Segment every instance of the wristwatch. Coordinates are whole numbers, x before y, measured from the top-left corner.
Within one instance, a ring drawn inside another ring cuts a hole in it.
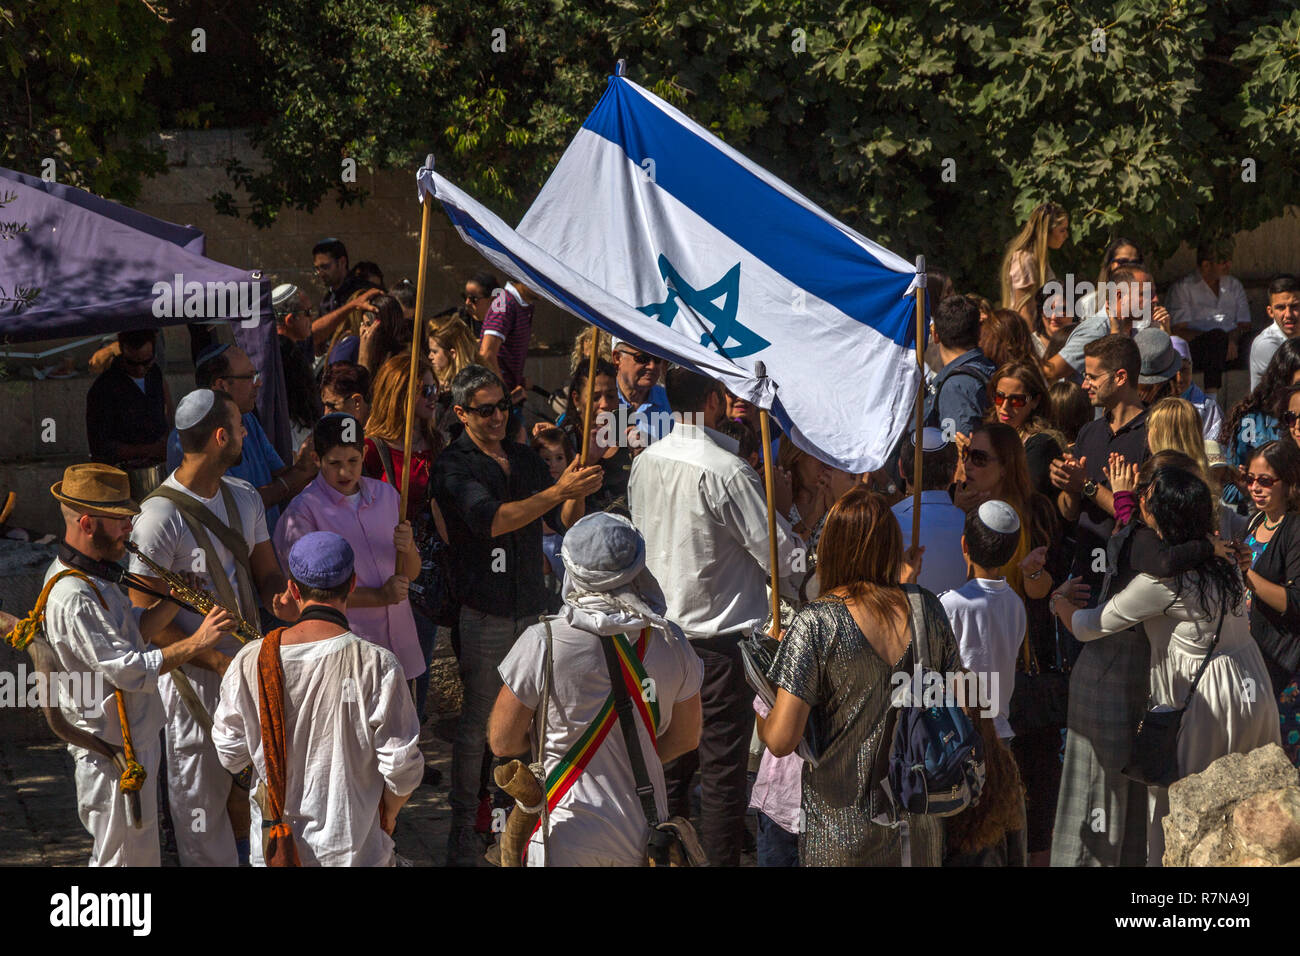
[[[1098,483],[1091,479],[1086,479],[1082,486],[1082,495],[1090,499],[1094,498],[1098,490]]]

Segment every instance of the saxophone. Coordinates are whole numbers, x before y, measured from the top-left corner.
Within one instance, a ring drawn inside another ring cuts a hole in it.
[[[214,607],[221,608],[229,613],[236,623],[233,634],[242,644],[264,638],[257,626],[247,621],[235,610],[226,607],[208,592],[191,586],[178,574],[158,564],[141,551],[137,545],[128,539],[125,544],[126,549],[138,557],[160,578],[169,586],[177,600],[189,606],[197,613],[205,615]]]

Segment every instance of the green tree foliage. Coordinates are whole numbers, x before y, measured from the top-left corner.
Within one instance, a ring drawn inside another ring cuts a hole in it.
[[[282,207],[311,210],[326,198],[353,203],[365,195],[343,176],[345,159],[365,168],[413,168],[430,151],[447,175],[509,217],[521,215],[601,94],[617,58],[627,58],[628,74],[870,237],[909,257],[920,251],[967,287],[995,295],[1001,250],[1036,203],[1056,199],[1072,213],[1072,238],[1053,263],[1092,274],[1101,248],[1116,232],[1132,236],[1158,258],[1204,233],[1253,228],[1300,195],[1300,15],[1293,0],[908,0],[504,0],[495,4],[376,0],[219,0],[225,17],[211,16],[209,5],[175,0],[181,19],[209,25],[209,58],[238,47],[227,88],[210,65],[192,97],[154,95],[168,117],[184,122],[181,99],[193,99],[209,125],[226,115],[251,117],[265,166],[229,165],[235,189],[213,197],[222,211],[269,225]],[[47,57],[56,69],[34,88],[47,109],[6,136],[27,169],[56,129],[76,143],[84,164],[104,166],[120,195],[131,174],[150,171],[148,160],[105,147],[110,130],[128,139],[151,121],[136,87],[147,69],[160,76],[168,53],[181,64],[182,43],[158,47],[158,27],[144,3],[34,0],[5,34],[3,53],[19,82],[0,87],[6,113],[21,116],[36,74],[23,66]],[[109,88],[130,117],[110,113]],[[88,112],[101,120],[85,127],[69,120]]]
[[[157,114],[146,96],[145,77],[152,69],[165,70],[166,62],[161,43],[165,28],[158,11],[137,0],[21,0],[0,5],[0,155],[6,165],[37,175],[51,168],[45,161],[53,158],[55,179],[127,202],[137,197],[142,176],[154,175],[165,168],[165,152],[146,138],[158,129]]]

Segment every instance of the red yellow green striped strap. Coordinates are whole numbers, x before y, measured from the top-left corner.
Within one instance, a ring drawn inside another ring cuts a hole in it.
[[[612,689],[597,715],[579,739],[560,759],[546,779],[546,797],[548,813],[553,811],[580,777],[616,722],[615,697]],[[644,694],[651,700],[643,700],[643,688],[653,689],[653,683],[643,683],[649,680],[642,662],[648,643],[648,627],[640,633],[634,653],[624,634],[612,636],[620,660],[622,676],[631,698],[635,703],[652,742],[656,740],[659,717],[657,695],[653,693]],[[540,826],[540,819],[533,832]]]

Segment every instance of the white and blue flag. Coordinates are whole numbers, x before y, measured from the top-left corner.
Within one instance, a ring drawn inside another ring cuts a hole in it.
[[[420,170],[421,187],[439,198],[463,236],[499,268],[579,317],[651,353],[719,379],[733,392],[771,412],[797,445],[836,467],[857,473],[880,467],[912,414],[919,381],[915,352],[915,267],[844,225],[663,101],[620,75],[615,77],[515,231],[431,170]],[[766,368],[766,379],[754,375],[758,361]]]

